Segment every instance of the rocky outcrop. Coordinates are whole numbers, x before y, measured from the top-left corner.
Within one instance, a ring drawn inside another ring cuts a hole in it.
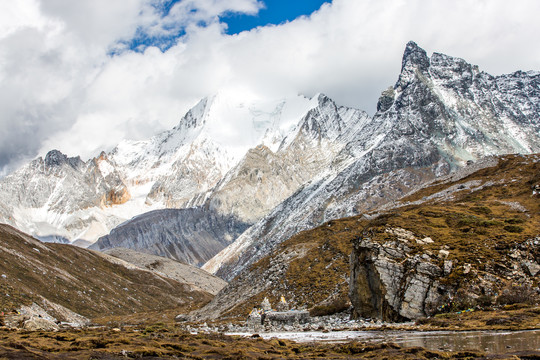
[[[287,327],[297,326],[308,323],[310,320],[310,313],[306,310],[290,310],[284,297],[282,296],[274,311],[273,308],[272,310],[268,298],[265,297],[259,308],[254,308],[248,316],[246,323],[247,327],[255,331],[270,329],[274,331],[281,330]]]
[[[113,189],[109,190],[103,198],[101,202],[101,206],[109,206],[122,204],[126,202],[130,199],[130,195],[128,190],[124,187],[123,187],[119,189]]]
[[[55,331],[59,330],[59,326],[55,323],[49,320],[37,317],[38,318],[34,317],[24,322],[24,327],[23,325],[24,330],[31,331]]]
[[[485,306],[497,301],[504,304],[504,301],[534,301],[538,296],[538,287],[534,291],[535,275],[539,260],[537,247],[540,242],[538,238],[529,239],[521,244],[501,251],[502,262],[481,264],[465,263],[458,267],[456,260],[449,260],[450,251],[442,249],[436,255],[428,250],[419,252],[410,247],[413,243],[420,244],[425,240],[415,237],[409,230],[388,228],[387,232],[392,233],[397,230],[410,236],[397,235],[383,242],[371,240],[369,232],[354,242],[354,249],[351,255],[351,272],[349,297],[354,308],[352,318],[369,318],[387,321],[398,321],[416,319],[433,315],[450,303],[456,303],[455,310],[466,310],[466,307]],[[468,278],[464,282],[460,277]],[[523,300],[513,300],[512,297]]]
[[[411,249],[406,245],[409,240],[402,238],[381,244],[375,243],[366,237],[355,242],[351,260],[350,298],[354,308],[353,317],[374,318],[389,321],[399,321],[405,319],[415,319],[429,315],[436,309],[440,301],[439,280],[443,273],[437,265],[431,262],[429,256],[427,259],[420,256],[410,256]]]
[[[221,215],[214,211],[201,208],[192,208],[190,209],[170,209],[158,210],[146,213],[124,223],[112,230],[110,234],[100,238],[97,242],[90,246],[91,249],[103,251],[117,247],[131,249],[142,252],[171,258],[191,265],[200,266],[239,236],[249,225],[242,222],[231,216]]]
[[[375,116],[354,130],[349,141],[336,157],[329,170],[305,184],[253,226],[235,242],[206,264],[205,269],[229,280],[274,249],[281,242],[299,232],[333,219],[360,214],[396,200],[408,192],[435,178],[446,175],[463,167],[470,161],[476,161],[487,155],[540,152],[540,72],[520,72],[494,77],[461,59],[436,53],[430,57],[413,41],[406,46],[402,61],[402,70],[395,85],[382,93]]]
[[[58,304],[53,303],[44,298],[40,300],[41,306],[36,303],[26,306],[22,306],[16,311],[2,315],[3,325],[12,329],[22,329],[30,331],[56,331],[60,329],[60,325],[79,328],[90,324],[90,320]]]

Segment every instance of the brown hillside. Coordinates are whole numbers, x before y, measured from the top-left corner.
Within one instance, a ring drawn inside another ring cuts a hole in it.
[[[371,214],[332,221],[311,230],[300,233],[283,243],[271,254],[253,265],[249,272],[245,272],[230,283],[203,311],[213,317],[223,314],[244,316],[266,296],[275,304],[281,295],[285,296],[293,307],[305,306],[309,308],[315,306],[323,312],[343,308],[348,299],[350,269],[349,258],[352,251],[352,241],[366,235],[381,243],[390,239],[393,235],[387,232],[387,228],[403,228],[420,238],[431,237],[434,243],[419,244],[413,241],[408,245],[414,249],[411,255],[428,252],[441,267],[443,259],[438,256],[441,249],[449,251],[448,260],[453,260],[453,270],[442,282],[457,288],[464,281],[478,275],[478,268],[485,272],[497,269],[497,274],[512,283],[514,269],[508,268],[510,256],[517,251],[527,252],[520,247],[526,246],[536,258],[530,259],[540,263],[539,246],[528,246],[540,233],[540,155],[524,156],[505,156],[500,158],[497,165],[482,169],[460,179],[439,181],[395,203],[395,207],[382,214]],[[465,267],[470,265],[472,270],[464,274]],[[538,278],[529,285],[538,287]]]
[[[0,311],[8,312],[18,308],[22,305],[28,305],[35,302],[42,306],[42,298],[63,306],[86,317],[99,317],[109,315],[123,315],[137,312],[175,308],[191,309],[199,307],[211,299],[211,295],[171,279],[159,276],[149,271],[138,270],[122,264],[119,260],[108,260],[114,258],[89,250],[63,244],[44,244],[9,226],[0,224]]]

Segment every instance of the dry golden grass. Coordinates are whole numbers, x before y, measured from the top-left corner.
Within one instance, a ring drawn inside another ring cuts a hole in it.
[[[419,330],[504,330],[531,330],[540,328],[540,307],[523,304],[515,304],[503,306],[495,310],[485,311],[464,312],[458,313],[454,312],[450,313],[439,314],[431,318],[421,319],[416,322]]]
[[[175,308],[182,308],[186,311],[202,306],[212,298],[211,294],[201,291],[194,291],[189,286],[167,278],[156,276],[147,271],[133,270],[106,260],[96,252],[68,245],[54,244],[44,244],[6,225],[0,224],[0,274],[5,275],[0,278],[0,311],[7,312],[35,302],[41,305],[41,296],[87,317],[122,316],[139,312],[160,311]]]
[[[440,281],[456,288],[488,269],[506,269],[508,255],[527,240],[540,235],[540,195],[533,195],[533,187],[540,184],[540,168],[539,155],[521,156],[508,155],[501,158],[497,166],[483,169],[455,182],[438,182],[402,199],[403,207],[397,208],[370,221],[360,216],[331,221],[316,228],[299,233],[281,244],[269,255],[251,266],[254,281],[265,281],[273,264],[286,254],[301,249],[302,256],[292,257],[284,273],[279,274],[280,281],[235,307],[227,315],[244,317],[267,296],[274,305],[282,294],[296,307],[303,306],[329,305],[348,299],[349,257],[352,250],[352,241],[367,235],[374,241],[385,242],[394,238],[385,231],[390,227],[405,228],[421,238],[430,237],[435,241],[431,244],[418,244],[414,241],[407,243],[413,250],[411,254],[430,252],[436,256],[442,248],[449,250],[448,260],[453,260],[453,272]],[[427,201],[427,197],[453,187],[456,189],[451,198],[437,198]],[[473,270],[465,275],[463,264],[471,264]],[[417,205],[405,205],[422,199],[426,201]],[[535,256],[540,262],[540,251],[537,247]],[[532,286],[538,286],[538,278],[533,280]],[[472,192],[469,185],[472,181],[475,185]],[[437,265],[444,266],[442,257]]]
[[[140,327],[115,330],[105,328],[54,332],[25,332],[0,330],[0,359],[123,359],[127,358],[160,359],[324,359],[479,359],[495,358],[500,359],[520,359],[511,354],[500,356],[488,356],[480,352],[459,352],[431,351],[421,348],[403,348],[393,344],[371,344],[359,342],[351,342],[343,344],[331,344],[327,343],[311,344],[297,343],[287,340],[231,337],[217,334],[197,335],[188,334],[172,326],[155,326],[149,327]],[[526,358],[531,359],[540,354],[531,351]]]

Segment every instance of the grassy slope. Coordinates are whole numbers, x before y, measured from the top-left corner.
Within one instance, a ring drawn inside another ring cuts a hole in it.
[[[443,280],[449,285],[456,286],[468,281],[479,274],[490,272],[508,275],[513,269],[508,268],[512,253],[526,248],[534,254],[536,261],[540,261],[540,252],[537,246],[526,245],[525,242],[540,235],[540,194],[533,195],[533,186],[540,184],[540,157],[536,155],[530,156],[510,156],[502,157],[498,166],[483,169],[456,182],[439,184],[424,189],[402,200],[402,202],[414,202],[444,191],[450,187],[457,190],[449,197],[428,201],[421,204],[402,207],[383,215],[369,223],[365,231],[374,241],[385,242],[393,237],[385,231],[389,227],[400,227],[411,231],[419,238],[430,236],[435,242],[428,244],[407,243],[413,249],[413,253],[431,253],[437,255],[442,248],[450,251],[447,260],[453,261],[453,270],[449,277]],[[470,264],[473,271],[464,274],[464,264]],[[538,286],[538,278],[536,278],[531,286]],[[439,265],[443,266],[441,257]],[[472,184],[472,189],[466,184]]]
[[[120,330],[86,329],[82,331],[38,332],[10,332],[0,329],[0,357],[18,359],[117,359],[132,358],[161,359],[177,358],[188,359],[345,359],[481,359],[531,359],[538,358],[540,352],[529,352],[515,357],[511,352],[504,355],[487,355],[481,352],[471,351],[454,352],[432,351],[417,347],[403,348],[393,344],[370,344],[359,342],[352,342],[345,344],[299,344],[287,340],[252,338],[242,338],[212,334],[191,335],[172,327],[155,325],[150,327],[133,328]]]
[[[453,261],[453,271],[444,281],[453,286],[457,286],[477,275],[476,269],[480,271],[507,268],[509,254],[527,240],[540,235],[540,195],[533,195],[532,187],[540,183],[540,155],[524,156],[504,156],[497,166],[483,169],[457,181],[447,181],[436,183],[402,199],[400,207],[369,221],[360,216],[331,221],[321,226],[298,234],[283,243],[271,254],[252,265],[250,281],[268,282],[268,279],[276,279],[263,291],[236,306],[227,314],[244,316],[266,296],[274,305],[282,294],[295,306],[312,306],[323,303],[337,303],[347,299],[349,271],[349,256],[352,250],[351,241],[367,233],[376,241],[385,241],[391,236],[384,230],[389,227],[400,227],[411,231],[420,238],[429,236],[435,241],[431,244],[422,245],[410,242],[413,252],[431,252],[436,259],[440,249],[449,249],[448,259]],[[450,197],[440,197],[429,200],[428,196],[455,188]],[[288,258],[286,268],[275,270],[273,264]],[[464,274],[464,264],[471,264],[473,271]],[[420,204],[413,204],[417,201],[424,201]],[[539,255],[537,246],[536,252],[537,260]],[[533,285],[538,286],[538,278]]]
[[[0,275],[0,311],[8,312],[22,305],[27,305],[33,302],[41,303],[41,296],[80,314],[91,318],[109,315],[123,315],[136,312],[167,309],[179,307],[185,310],[198,307],[211,299],[212,295],[199,291],[192,291],[190,287],[173,280],[157,276],[151,272],[129,269],[124,266],[107,261],[103,256],[96,252],[68,245],[54,244],[44,244],[6,225],[0,225]]]

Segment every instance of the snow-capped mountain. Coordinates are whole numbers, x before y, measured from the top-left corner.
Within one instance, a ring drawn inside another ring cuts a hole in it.
[[[350,141],[353,134],[370,121],[368,115],[362,111],[338,106],[326,96],[320,95],[312,100],[316,105],[305,114],[297,125],[284,136],[271,135],[273,139],[282,139],[279,143],[262,144],[249,150],[245,156],[218,183],[213,189],[205,194],[195,196],[189,205],[200,205],[195,209],[190,209],[161,212],[156,217],[155,212],[144,214],[124,223],[96,242],[91,248],[102,250],[114,247],[126,247],[186,261],[200,266],[237,238],[241,233],[239,229],[244,230],[264,216],[277,205],[292,194],[304,183],[323,174],[337,164],[345,162],[346,158],[339,160],[336,157]]]
[[[231,205],[249,201],[238,189],[233,175],[225,176],[231,170],[238,172],[249,163],[250,149],[268,149],[269,153],[278,152],[283,144],[296,144],[295,136],[305,132],[306,125],[298,121],[313,121],[304,119],[311,109],[321,108],[322,95],[310,99],[299,96],[274,101],[236,97],[230,94],[221,93],[202,100],[185,115],[174,129],[164,132],[145,141],[123,141],[110,152],[85,162],[78,158],[69,158],[57,151],[51,151],[44,159],[39,158],[0,181],[0,219],[44,240],[72,241],[78,239],[93,241],[128,219],[151,210],[199,206],[208,202],[213,188],[219,184],[218,190],[211,203],[211,208],[223,213],[239,215],[241,221],[254,222],[291,193],[316,171],[312,171],[288,181],[282,194],[274,197],[260,209],[255,205],[238,206],[238,211]],[[255,184],[251,191],[257,199],[264,199],[272,191]],[[317,157],[326,156],[325,148],[334,146],[332,139],[323,137]],[[345,121],[362,112],[340,108]]]
[[[173,224],[163,216],[166,212],[151,213],[128,221],[137,215],[167,208],[197,208],[177,218],[186,221],[204,216],[228,219],[241,226],[217,242],[223,247],[239,234],[238,229],[251,225],[239,238],[206,264],[204,268],[230,279],[293,234],[331,219],[360,213],[396,199],[412,189],[486,155],[540,152],[540,72],[522,72],[494,77],[461,59],[435,53],[430,57],[413,42],[407,44],[398,81],[381,95],[373,119],[362,111],[340,106],[322,94],[308,99],[300,96],[271,101],[222,93],[202,100],[187,113],[175,128],[143,141],[124,141],[111,151],[86,162],[52,150],[44,159],[39,158],[0,181],[0,219],[42,239],[72,241],[78,239],[94,241],[122,223],[122,227],[105,238],[99,248],[119,246],[148,249],[169,256],[190,239],[198,239],[197,229]],[[178,232],[159,237],[163,229],[146,225],[157,215],[164,227],[171,226]],[[199,249],[187,257],[198,261],[212,255]],[[125,234],[137,234],[136,238],[127,239]],[[158,239],[168,242],[168,251]],[[215,223],[209,218],[200,224]]]
[[[351,159],[302,186],[298,191],[277,206],[272,211],[206,264],[203,268],[228,280],[232,279],[248,266],[269,253],[278,244],[298,232],[318,225],[325,221],[361,213],[396,199],[417,186],[487,155],[540,152],[540,72],[521,72],[495,77],[485,73],[461,59],[435,53],[430,57],[414,43],[409,42],[403,57],[401,73],[395,85],[383,92],[379,100],[375,116],[351,137],[351,141],[341,150],[335,159]]]
[[[70,158],[54,149],[48,153],[44,159],[40,157],[1,180],[0,193],[4,209],[1,214],[2,220],[38,237],[48,240],[67,240],[79,238],[88,238],[104,232],[119,222],[107,215],[106,209],[126,203],[130,197],[129,191],[116,169],[104,153],[97,158],[84,162],[78,157]]]

